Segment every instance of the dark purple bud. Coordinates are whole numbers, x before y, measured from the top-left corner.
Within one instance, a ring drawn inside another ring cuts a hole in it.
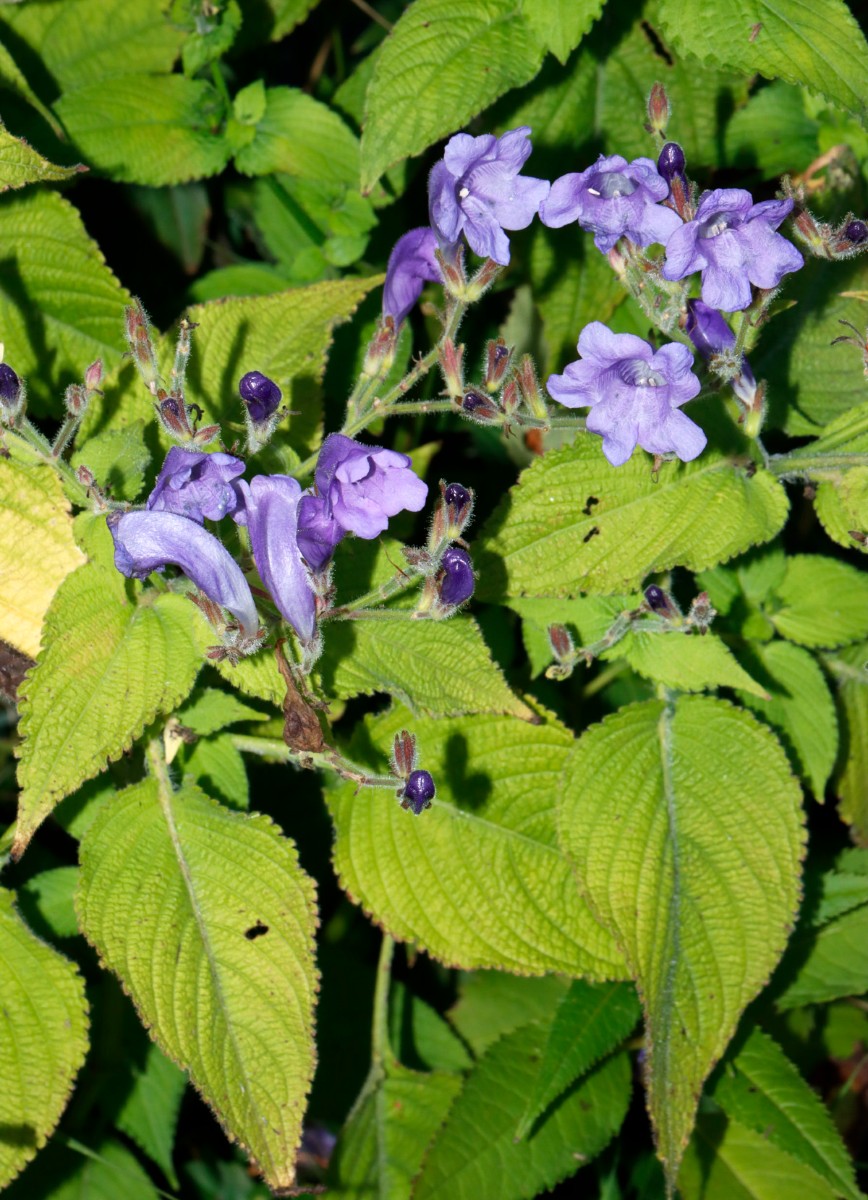
[[[463,412],[479,423],[488,424],[498,420],[501,415],[499,408],[493,401],[479,392],[472,390],[465,392],[460,402],[460,406]]]
[[[453,545],[446,550],[441,561],[441,576],[439,586],[439,599],[441,604],[449,608],[458,607],[472,596],[475,585],[475,578],[471,558],[466,551]]]
[[[278,385],[268,377],[257,371],[248,372],[239,382],[239,392],[242,400],[245,404],[251,420],[255,423],[264,423],[274,415],[282,399],[282,392]]]
[[[17,405],[21,392],[21,382],[15,371],[7,363],[0,363],[0,404],[10,409],[14,409]]]
[[[663,146],[658,159],[658,171],[670,184],[675,177],[683,178],[687,161],[681,147],[677,142],[669,142]]]
[[[868,240],[868,225],[864,222],[860,220],[853,220],[847,224],[843,232],[846,239],[855,245],[859,245]]]
[[[78,417],[83,415],[86,410],[88,404],[89,396],[87,389],[80,385],[72,384],[66,388],[64,400],[69,415]]]
[[[669,594],[661,588],[655,585],[650,585],[645,591],[644,595],[646,603],[651,610],[668,619],[678,615],[678,610]]]
[[[445,503],[459,509],[463,508],[472,502],[472,498],[470,492],[461,485],[457,483],[453,483],[446,486],[443,493],[443,498]]]
[[[401,794],[402,808],[411,808],[415,815],[420,815],[422,811],[430,807],[436,792],[435,784],[430,773],[424,770],[414,770],[409,776]]]

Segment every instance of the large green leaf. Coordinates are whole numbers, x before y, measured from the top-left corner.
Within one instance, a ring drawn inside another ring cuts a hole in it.
[[[414,1200],[528,1200],[575,1172],[579,1165],[598,1154],[619,1129],[629,1104],[631,1087],[629,1061],[625,1053],[609,1059],[572,1089],[543,1116],[529,1139],[516,1143],[514,1133],[528,1093],[534,1085],[538,1059],[544,1051],[548,1030],[545,1025],[530,1024],[503,1038],[487,1051],[470,1075],[426,1157],[413,1192]]]
[[[459,978],[459,998],[448,1014],[453,1025],[478,1057],[504,1034],[510,1033],[531,1021],[552,1022],[570,987],[570,981],[562,976],[551,975],[536,977],[516,976],[493,970],[481,970],[463,973]]]
[[[29,394],[43,401],[81,374],[89,363],[100,357],[108,370],[118,365],[125,347],[122,309],[132,299],[107,267],[98,246],[90,238],[76,209],[57,193],[42,189],[0,198],[0,234],[5,262],[4,284],[0,294],[0,320],[5,348],[4,359],[28,380]]]
[[[195,630],[200,619],[188,598],[164,593],[140,607],[130,601],[122,575],[95,564],[84,564],[61,585],[46,616],[44,648],[21,688],[20,800],[13,855],[21,855],[38,827],[59,801],[123,753],[159,713],[171,711],[189,693],[202,661]]]
[[[742,1010],[766,981],[787,940],[800,895],[799,877],[804,838],[799,791],[779,743],[752,716],[720,700],[683,696],[672,704],[652,701],[627,708],[585,731],[567,764],[559,821],[560,840],[575,864],[582,891],[622,947],[643,1000],[647,1032],[646,1084],[659,1153],[672,1183],[692,1127],[701,1085],[732,1035]]]
[[[103,810],[82,841],[78,911],[82,928],[106,966],[117,974],[161,1049],[189,1074],[231,1138],[245,1145],[273,1189],[292,1187],[304,1105],[313,1072],[313,1010],[317,983],[313,954],[315,917],[314,885],[299,867],[294,845],[265,817],[231,813],[193,787],[173,794],[166,779],[153,778],[127,790]]]
[[[767,608],[770,619],[781,635],[804,646],[815,647],[834,647],[864,638],[868,635],[868,574],[848,564],[829,557],[817,555],[795,555],[788,559],[785,577],[775,590],[774,603]]]
[[[83,982],[75,966],[33,935],[16,914],[13,904],[13,893],[0,888],[0,1032],[4,1049],[0,1061],[0,1189],[6,1186],[34,1156],[53,1131],[65,1107],[87,1049],[87,1007]]]
[[[135,501],[144,486],[146,469],[151,461],[151,454],[145,442],[145,425],[143,420],[133,422],[121,429],[112,429],[88,438],[77,446],[70,459],[73,467],[87,466],[91,471],[99,487],[110,490],[113,499]]]
[[[659,11],[664,28],[679,51],[748,74],[758,73],[812,89],[864,119],[868,119],[868,47],[857,22],[844,0],[815,0],[777,5],[767,0],[720,0],[715,5],[713,22],[699,6],[686,8],[675,0],[660,0]]]
[[[393,794],[342,784],[326,793],[336,830],[334,862],[343,887],[395,938],[414,941],[444,962],[468,967],[491,966],[526,973],[557,971],[600,978],[624,978],[624,967],[612,942],[577,895],[569,865],[557,845],[554,810],[559,774],[572,744],[571,734],[552,719],[536,726],[517,719],[480,714],[467,719],[421,719],[397,708],[370,721],[354,750],[359,758],[372,740],[384,760],[397,731],[409,727],[417,736],[421,765],[432,773],[438,790],[432,807],[417,817],[402,808]]]
[[[407,156],[419,154],[437,140],[462,128],[471,118],[509,89],[526,83],[537,75],[545,49],[513,0],[415,0],[405,10],[380,50],[366,98],[364,127],[361,145],[363,190],[369,191],[388,167]]]
[[[0,193],[36,182],[54,182],[68,179],[86,169],[80,165],[65,167],[56,166],[43,157],[23,139],[14,137],[0,123]]]
[[[176,184],[217,174],[229,160],[230,146],[219,129],[221,100],[209,84],[176,75],[155,76],[143,74],[122,76],[81,87],[62,96],[55,107],[75,143],[88,163],[115,180],[157,186]]]
[[[603,9],[603,0],[528,0],[524,0],[522,10],[528,24],[542,44],[555,55],[561,64],[565,64],[570,53],[578,44]]]
[[[665,463],[656,482],[651,472],[651,459],[639,451],[624,465],[615,469],[604,459],[598,439],[581,433],[574,445],[542,456],[525,472],[486,525],[476,561],[480,574],[479,595],[491,599],[522,596],[568,596],[581,592],[614,592],[634,588],[650,574],[680,564],[697,571],[735,556],[753,544],[771,539],[782,526],[789,506],[782,486],[766,471],[751,472],[710,450],[692,463]]]
[[[777,1000],[778,1008],[787,1009],[820,1003],[846,996],[858,996],[868,990],[868,957],[865,953],[865,947],[868,942],[868,906],[861,906],[831,921],[820,930],[803,933],[794,949],[794,959],[797,951],[800,964],[796,977]]]
[[[818,133],[819,123],[806,114],[804,92],[800,89],[779,81],[757,91],[742,108],[737,111],[726,125],[725,146],[727,165],[744,169],[759,169],[765,179],[776,178],[784,174],[805,171],[819,155]]]
[[[842,819],[851,826],[854,839],[861,845],[868,845],[868,670],[868,643],[861,643],[838,651],[825,659],[837,686],[837,697],[841,727],[842,752],[835,781],[836,790],[840,798],[839,810]]]
[[[117,1140],[107,1139],[88,1147],[77,1142],[75,1150],[53,1143],[41,1154],[26,1174],[9,1189],[8,1200],[63,1200],[117,1200],[121,1196],[126,1200],[163,1200],[146,1172],[134,1154]]]
[[[172,1154],[175,1132],[183,1093],[187,1083],[186,1077],[160,1050],[155,1044],[151,1043],[142,1066],[134,1064],[132,1085],[116,1118],[117,1128],[128,1135],[160,1168],[175,1189],[179,1186],[172,1162]]]
[[[353,184],[357,189],[359,181],[359,147],[357,138],[334,110],[298,89],[288,88],[272,88],[265,91],[266,106],[263,116],[256,124],[253,139],[236,153],[235,162],[237,169],[247,175],[265,175],[277,172],[338,184]]]

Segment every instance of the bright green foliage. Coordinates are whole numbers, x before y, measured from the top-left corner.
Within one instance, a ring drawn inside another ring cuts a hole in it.
[[[660,0],[661,23],[679,51],[748,74],[757,72],[768,78],[781,78],[788,82],[811,88],[865,120],[868,115],[868,47],[856,21],[844,0],[819,0],[780,7],[766,0],[716,0],[713,20],[699,7],[686,8],[674,0]]]
[[[405,987],[393,980],[389,998],[389,1034],[391,1045],[401,1062],[426,1069],[453,1073],[465,1071],[472,1066],[473,1060],[464,1042],[456,1033],[451,1024],[434,1009]]]
[[[513,0],[416,0],[404,12],[380,51],[366,97],[364,128],[361,144],[363,191],[369,191],[387,168],[405,156],[418,154],[440,138],[460,130],[469,119],[509,89],[526,83],[538,73],[544,54],[543,46]]]
[[[359,172],[359,147],[357,139],[340,117],[331,109],[298,89],[288,88],[276,88],[265,91],[265,113],[256,123],[253,139],[236,153],[235,162],[238,170],[247,175],[264,175],[277,172],[314,179],[321,182],[358,186]]]
[[[672,1183],[693,1124],[700,1086],[732,1035],[741,1012],[767,979],[786,942],[799,898],[799,869],[804,837],[799,792],[779,744],[751,716],[718,699],[682,697],[670,705],[652,701],[622,710],[584,732],[567,766],[559,820],[560,840],[577,868],[580,888],[623,949],[644,1004],[648,1045],[645,1073],[649,1107],[661,1156]]]
[[[459,987],[459,999],[449,1014],[451,1022],[478,1057],[501,1036],[512,1032],[531,1021],[551,1022],[569,990],[570,981],[562,976],[525,977],[509,975],[502,972],[481,970],[462,975]]]
[[[0,892],[0,1032],[4,1049],[0,1061],[0,1189],[15,1177],[45,1143],[62,1114],[87,1049],[87,1007],[82,980],[75,966],[33,935],[15,913],[13,893],[2,888]]]
[[[29,394],[42,400],[56,392],[58,381],[79,378],[85,366],[100,357],[107,369],[116,366],[125,347],[121,314],[130,297],[108,269],[97,245],[88,235],[76,209],[58,194],[40,189],[0,200],[0,236],[9,272],[17,275],[14,289],[7,286],[0,294],[0,326],[5,347],[4,360],[13,364],[17,372],[28,379]],[[38,321],[39,339],[34,343],[30,323]]]
[[[865,947],[868,942],[868,906],[861,906],[833,920],[817,932],[812,934],[795,980],[777,1000],[778,1008],[787,1009],[863,993],[868,989],[868,960],[866,960]]]
[[[178,75],[152,76],[143,74],[119,76],[66,93],[57,103],[57,111],[89,165],[119,180],[153,186],[171,185],[212,175],[224,168],[230,153],[225,137],[214,129],[219,125],[221,100],[210,85]]]
[[[720,1114],[699,1116],[692,1141],[686,1152],[679,1180],[679,1195],[685,1200],[808,1200],[834,1200],[840,1194],[830,1187],[811,1169],[771,1143],[766,1136]]]
[[[602,0],[583,0],[579,4],[572,0],[524,0],[522,11],[528,24],[536,36],[549,51],[554,54],[561,64],[565,64],[571,52],[577,45],[604,8]]]
[[[820,878],[821,892],[813,920],[813,925],[822,926],[834,918],[863,904],[868,904],[868,851],[854,848],[842,853],[837,860],[835,869],[824,873]]]
[[[134,501],[143,489],[145,481],[145,472],[151,461],[151,455],[145,443],[145,426],[143,421],[135,421],[119,429],[111,429],[88,439],[71,456],[72,466],[88,466],[99,486],[104,489],[108,488],[115,499]]]
[[[442,1072],[423,1073],[412,1071],[391,1060],[386,1066],[384,1078],[375,1084],[352,1114],[342,1133],[329,1171],[329,1193],[343,1200],[409,1200],[413,1181],[419,1170],[426,1147],[445,1117],[461,1085],[460,1077]]]
[[[234,665],[226,660],[214,664],[225,680],[234,688],[245,694],[280,707],[286,694],[286,685],[279,672],[273,651],[266,648]]]
[[[194,632],[195,610],[188,599],[165,593],[139,606],[130,600],[122,575],[95,564],[87,564],[72,574],[60,587],[45,618],[45,648],[21,690],[20,800],[14,854],[21,855],[35,831],[57,802],[122,754],[158,713],[171,711],[190,691],[202,661]]]
[[[62,128],[47,106],[41,101],[31,87],[23,73],[16,63],[6,46],[0,43],[0,87],[11,90],[16,93],[39,113],[57,136],[62,138],[63,134]],[[2,33],[2,24],[0,24],[0,33]]]
[[[73,937],[79,932],[73,904],[73,897],[78,878],[78,867],[62,866],[40,872],[29,879],[19,890],[19,902],[28,917],[31,904],[54,937]]]
[[[818,123],[805,113],[804,94],[802,90],[779,81],[758,91],[734,114],[726,125],[725,146],[727,164],[744,168],[758,167],[766,179],[775,179],[786,173],[804,171],[818,156]]]
[[[849,409],[827,425],[815,441],[795,452],[794,458],[809,456],[818,477],[815,509],[829,536],[839,544],[868,554],[868,545],[863,545],[852,536],[850,531],[862,532],[868,530],[868,468],[861,466],[842,468],[848,454],[865,453],[868,449],[868,405],[863,403]],[[859,398],[864,394],[864,378],[861,368],[858,372]],[[851,360],[854,366],[861,365],[854,355]]]
[[[233,743],[230,735],[223,734],[198,740],[192,747],[182,749],[179,763],[185,778],[196,782],[217,799],[234,809],[245,810],[249,807],[249,788],[247,772],[242,755]]]
[[[800,648],[785,642],[774,641],[767,644],[753,643],[752,652],[769,678],[757,672],[769,688],[770,698],[766,700],[744,693],[742,701],[759,716],[777,729],[786,745],[795,752],[795,764],[806,778],[816,798],[822,802],[826,785],[834,766],[838,745],[838,728],[834,705],[824,674],[812,655]]]
[[[617,1047],[631,1032],[640,1018],[640,1007],[633,987],[626,983],[592,985],[583,980],[575,980],[561,1002],[549,1031],[536,1078],[516,1132],[517,1138],[526,1138],[537,1120],[554,1101],[577,1079],[588,1072],[593,1065]]]
[[[842,726],[843,751],[836,779],[836,789],[840,797],[839,811],[843,820],[851,825],[854,839],[862,845],[868,845],[868,671],[864,668],[868,658],[868,644],[861,643],[836,652],[825,660],[837,685],[837,697]]]
[[[469,968],[491,966],[527,973],[558,971],[601,978],[624,977],[624,967],[613,944],[578,895],[568,862],[557,846],[554,811],[559,774],[572,744],[572,736],[552,719],[536,726],[513,718],[480,714],[468,719],[422,719],[397,708],[369,722],[367,732],[385,759],[397,731],[411,727],[417,738],[421,765],[434,776],[438,796],[420,819],[404,809],[387,790],[357,792],[353,784],[343,784],[326,793],[336,830],[334,864],[344,889],[395,938],[414,941],[444,962]]]
[[[143,1066],[133,1065],[133,1084],[116,1118],[117,1127],[129,1136],[160,1168],[175,1190],[179,1187],[172,1163],[172,1152],[175,1128],[182,1098],[187,1081],[186,1077],[160,1050],[155,1044],[150,1043]]]
[[[727,1062],[711,1093],[729,1117],[764,1137],[768,1142],[814,1170],[836,1195],[856,1200],[863,1194],[857,1188],[852,1164],[827,1110],[777,1044],[759,1029],[754,1029],[743,1046]]]
[[[851,566],[824,556],[796,555],[788,559],[785,578],[775,590],[776,607],[770,607],[769,616],[779,633],[790,640],[809,647],[833,647],[864,638],[868,633],[868,575]]]
[[[838,544],[868,554],[868,542],[862,543],[852,536],[851,529],[862,534],[868,526],[868,468],[854,467],[848,470],[834,483],[821,481],[817,487],[815,499],[815,510],[829,537]]]
[[[152,779],[125,791],[99,817],[81,843],[82,878],[77,900],[81,927],[106,965],[118,975],[160,1048],[188,1072],[228,1133],[254,1156],[272,1188],[292,1186],[305,1098],[313,1072],[312,1028],[316,978],[313,962],[314,887],[299,866],[295,848],[266,817],[232,814],[193,787],[172,794],[165,780]]]
[[[692,463],[664,464],[655,483],[650,458],[638,452],[624,465],[615,469],[604,459],[598,439],[580,435],[573,446],[547,454],[526,471],[485,528],[485,539],[479,548],[480,594],[486,598],[573,595],[577,592],[616,592],[637,586],[651,573],[679,564],[697,571],[725,560],[755,544],[773,538],[785,520],[788,505],[782,486],[762,469],[752,475],[710,449]]]
[[[276,41],[282,39],[297,25],[304,20],[308,13],[316,4],[319,0],[265,0],[263,7],[267,7],[272,17],[272,23],[269,30],[269,34],[272,41]]]
[[[607,1060],[546,1113],[530,1138],[516,1144],[515,1129],[536,1076],[537,1062],[545,1047],[548,1030],[545,1025],[529,1024],[502,1039],[489,1049],[469,1076],[426,1157],[413,1194],[415,1200],[527,1200],[575,1172],[578,1165],[596,1155],[612,1139],[622,1122],[630,1100],[630,1066],[626,1054]]]
[[[465,713],[488,712],[509,714],[527,720],[533,718],[533,711],[513,694],[491,655],[474,618],[462,615],[443,622],[375,619],[354,621],[327,630],[326,640],[327,651],[318,668],[326,693],[342,698],[380,692],[395,697],[413,711],[429,715],[457,716]]]
[[[177,718],[181,724],[201,737],[216,733],[234,723],[258,720],[267,720],[271,715],[252,708],[234,695],[216,688],[205,688],[196,691],[188,702],[177,712]]]
[[[93,1148],[77,1143],[74,1151],[53,1144],[41,1155],[25,1176],[9,1190],[9,1200],[33,1200],[37,1195],[43,1200],[100,1200],[158,1200],[158,1193],[143,1167],[133,1153],[117,1140],[103,1140]]]
[[[20,188],[30,183],[55,181],[68,179],[86,169],[80,166],[66,167],[56,166],[41,155],[22,139],[14,137],[0,123],[0,192]]]

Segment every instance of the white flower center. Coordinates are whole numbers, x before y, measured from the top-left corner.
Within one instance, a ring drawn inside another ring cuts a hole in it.
[[[727,212],[716,212],[699,225],[698,232],[698,237],[704,239],[710,239],[718,236],[725,231],[740,222],[740,214]]]
[[[587,190],[592,195],[607,199],[631,195],[637,190],[638,184],[631,179],[624,173],[616,171],[597,174],[593,180],[593,186],[589,186]]]
[[[465,199],[469,196],[470,192],[468,187],[464,186],[459,190],[458,195],[459,199]]]
[[[659,387],[666,386],[668,381],[662,373],[652,368],[649,362],[639,358],[621,359],[616,366],[617,373],[623,382],[633,387]]]

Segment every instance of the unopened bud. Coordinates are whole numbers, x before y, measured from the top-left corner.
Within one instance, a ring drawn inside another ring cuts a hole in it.
[[[185,405],[174,396],[165,397],[155,404],[155,409],[162,424],[168,433],[173,437],[179,440],[188,441],[194,436],[187,416]]]
[[[677,142],[669,142],[664,145],[660,153],[657,165],[659,174],[670,183],[675,176],[684,177],[686,162],[682,147]]]
[[[502,414],[498,406],[491,400],[480,392],[473,390],[469,390],[462,397],[460,403],[461,410],[473,420],[481,424],[489,424],[501,421]]]
[[[656,585],[650,585],[645,591],[644,595],[645,601],[649,609],[665,619],[673,619],[681,615],[680,610],[669,593]]]
[[[502,338],[488,342],[485,381],[486,390],[493,393],[498,391],[509,365],[512,352]]]
[[[445,252],[442,248],[435,249],[435,256],[442,272],[446,290],[453,295],[463,296],[467,283],[466,273],[464,267],[464,252],[462,243],[458,243]]]
[[[467,303],[473,303],[480,299],[499,275],[503,269],[501,265],[489,257],[483,264],[464,289],[464,298]]]
[[[131,306],[125,308],[125,322],[126,336],[130,353],[146,386],[154,393],[157,389],[159,378],[157,360],[150,333],[150,322],[140,300],[136,298]]]
[[[532,357],[528,353],[520,359],[515,372],[515,379],[522,398],[526,406],[533,416],[540,420],[548,420],[549,415],[547,406],[539,386]]]
[[[717,615],[706,592],[701,592],[695,598],[692,603],[685,622],[697,629],[700,634],[705,634]]]
[[[572,661],[575,657],[575,648],[573,640],[566,626],[559,624],[549,626],[548,633],[549,639],[553,654],[559,662]]]
[[[397,777],[405,780],[409,778],[416,765],[416,738],[405,729],[395,735],[392,760],[392,771]]]
[[[282,399],[282,392],[278,385],[268,377],[256,370],[244,375],[239,383],[239,393],[251,420],[258,424],[267,422],[277,410]]]
[[[0,421],[10,426],[14,424],[23,407],[24,397],[24,388],[22,382],[15,371],[8,364],[0,362]]]
[[[520,406],[521,400],[515,380],[510,380],[505,386],[500,398],[500,404],[504,414],[508,417],[513,416]]]
[[[445,486],[441,480],[441,492],[445,513],[446,520],[445,539],[452,541],[457,540],[462,534],[472,516],[474,501],[474,493],[456,482]]]
[[[68,412],[71,416],[79,417],[83,415],[88,405],[89,398],[89,394],[86,388],[80,385],[73,384],[68,386],[65,392],[64,399],[65,405]]]
[[[76,477],[79,483],[88,488],[94,486],[95,482],[95,477],[90,469],[83,465],[76,468]]]
[[[667,93],[664,86],[659,82],[654,82],[647,103],[648,123],[647,128],[649,132],[657,133],[664,138],[670,117],[670,105]]]
[[[449,394],[454,398],[460,397],[464,389],[462,362],[464,346],[458,346],[449,338],[444,338],[440,345],[438,355],[440,365]]]
[[[84,377],[84,384],[86,389],[91,392],[98,391],[103,377],[103,366],[102,361],[98,359],[87,368]]]
[[[838,259],[851,257],[858,253],[868,250],[868,225],[861,220],[855,219],[847,222],[838,230],[830,235],[830,244],[831,256]]]
[[[451,611],[467,601],[472,596],[475,586],[475,578],[470,555],[460,547],[452,546],[447,549],[442,557],[438,585],[438,598],[440,606],[445,609]]]
[[[397,341],[397,333],[394,317],[390,314],[386,314],[378,324],[377,330],[367,349],[361,373],[365,378],[374,378],[386,375],[394,363]]]
[[[860,220],[853,220],[847,224],[843,232],[846,238],[855,245],[859,245],[868,240],[868,225],[864,222]]]
[[[430,773],[424,770],[414,770],[410,775],[405,785],[398,793],[402,808],[412,810],[415,815],[420,815],[425,809],[429,808],[436,793],[434,781]]]

